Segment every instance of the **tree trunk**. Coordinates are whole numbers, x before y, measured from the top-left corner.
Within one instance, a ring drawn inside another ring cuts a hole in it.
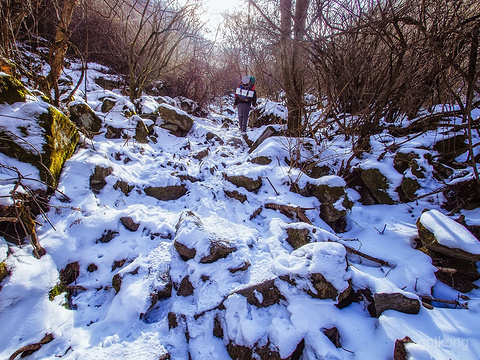
[[[64,61],[68,48],[68,44],[71,33],[69,29],[74,9],[77,4],[77,0],[63,0],[63,8],[60,14],[60,18],[56,28],[55,39],[55,43],[51,46],[48,57],[48,62],[51,68],[47,78],[46,86],[48,91],[47,95],[51,96],[50,92],[53,88],[55,92],[54,101],[55,105],[59,106],[59,99],[60,95],[58,85],[58,80],[63,70]]]

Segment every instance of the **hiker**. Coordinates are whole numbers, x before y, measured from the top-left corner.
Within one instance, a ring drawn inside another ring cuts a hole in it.
[[[255,79],[249,76],[244,76],[241,81],[236,91],[234,105],[234,107],[238,107],[238,115],[240,131],[244,133],[246,132],[249,114],[253,106],[254,108],[257,104],[257,96],[254,83]]]

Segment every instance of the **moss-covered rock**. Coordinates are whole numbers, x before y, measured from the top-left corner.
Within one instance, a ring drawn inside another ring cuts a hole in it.
[[[413,151],[409,152],[403,152],[399,151],[395,154],[394,161],[394,168],[401,174],[403,174],[410,166],[411,161],[414,159],[418,159],[419,155]]]
[[[0,283],[8,276],[10,275],[10,271],[8,269],[5,263],[3,262],[1,262],[0,265]]]
[[[72,156],[78,143],[79,135],[75,126],[65,115],[55,108],[50,106],[45,112],[38,114],[38,109],[39,108],[30,108],[26,111],[36,111],[37,113],[30,114],[31,118],[29,122],[19,123],[16,129],[4,128],[0,127],[0,151],[8,156],[33,165],[39,169],[40,179],[52,187],[56,188],[65,161]],[[35,137],[35,142],[41,144],[41,149],[38,144],[35,148],[30,142],[27,144],[30,137]]]
[[[396,203],[396,201],[389,192],[391,189],[391,183],[387,177],[381,173],[379,169],[375,168],[371,168],[369,169],[362,169],[361,174],[361,178],[370,191],[378,202],[382,204],[392,205]]]
[[[137,123],[135,130],[135,140],[139,143],[145,143],[143,144],[149,143],[149,130],[143,120],[138,120]]]
[[[12,76],[4,74],[5,75],[0,75],[0,104],[6,103],[10,105],[17,102],[25,102],[26,96],[31,94],[24,86],[20,81],[16,79]]]
[[[414,201],[416,197],[416,191],[420,189],[421,187],[419,184],[417,179],[409,177],[404,177],[404,178],[401,185],[402,194],[405,196],[407,201]]]
[[[75,103],[69,106],[70,118],[75,125],[88,131],[95,133],[99,131],[102,125],[102,120],[98,117],[90,106],[85,103]]]

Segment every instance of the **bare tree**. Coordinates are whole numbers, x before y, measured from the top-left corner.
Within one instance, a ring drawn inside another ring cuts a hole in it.
[[[123,3],[121,10],[121,21],[123,25],[123,37],[128,47],[126,56],[128,60],[129,76],[129,95],[132,101],[137,98],[146,87],[170,70],[176,65],[172,61],[180,44],[187,39],[198,35],[199,27],[196,16],[198,4],[192,1],[188,1],[183,5],[179,5],[173,0],[168,2],[148,0],[135,0],[131,3]]]

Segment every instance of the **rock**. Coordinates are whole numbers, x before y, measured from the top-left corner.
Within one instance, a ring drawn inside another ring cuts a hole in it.
[[[405,198],[405,202],[410,201],[414,201],[416,198],[416,191],[420,189],[421,187],[417,179],[412,177],[408,177],[404,176],[401,186],[402,194]]]
[[[374,293],[374,299],[373,308],[375,317],[379,317],[384,311],[389,310],[393,310],[409,314],[418,314],[420,310],[420,303],[419,299],[414,298],[410,298],[400,293]]]
[[[181,216],[176,228],[176,233],[174,243],[175,248],[185,262],[198,256],[197,260],[201,263],[212,263],[226,257],[231,253],[237,250],[235,246],[231,245],[227,240],[218,238],[211,230],[205,228],[200,219],[192,211],[186,211]]]
[[[112,174],[113,172],[113,168],[109,167],[107,168],[101,167],[97,165],[94,170],[94,173],[91,175],[89,180],[90,184],[90,189],[96,194],[97,194],[103,189],[106,184],[106,177]]]
[[[101,238],[96,241],[96,243],[100,242],[101,243],[107,243],[109,242],[119,234],[117,231],[109,230],[105,230]]]
[[[416,153],[412,151],[413,152],[403,152],[399,151],[395,154],[394,161],[394,168],[401,174],[403,174],[410,166],[412,160],[414,159],[418,159],[419,155]]]
[[[331,327],[333,328],[325,329],[324,328],[323,332],[328,339],[334,344],[336,348],[340,348],[342,347],[340,341],[340,335],[338,329],[335,327]]]
[[[255,164],[262,165],[269,165],[272,161],[269,157],[265,156],[260,156],[258,157],[252,158],[250,161]]]
[[[467,137],[463,134],[460,135],[456,135],[436,142],[434,146],[434,150],[438,152],[440,156],[439,162],[444,163],[448,163],[450,162],[468,150],[468,144],[465,142]]]
[[[101,108],[101,112],[106,113],[107,113],[112,110],[116,103],[116,99],[114,99],[106,97],[106,98],[103,99]]]
[[[122,276],[118,273],[114,275],[112,279],[112,286],[115,290],[117,294],[121,290],[122,280]]]
[[[331,299],[339,302],[349,295],[351,290],[351,285],[348,279],[347,270],[346,251],[344,246],[340,244],[331,242],[318,242],[307,244],[294,251],[289,255],[282,255],[278,257],[272,267],[274,273],[278,275],[280,280],[286,281],[289,284],[305,292],[312,297],[320,299]]]
[[[249,119],[249,126],[256,128],[266,125],[285,124],[285,116],[287,112],[287,109],[279,104],[267,101],[263,104],[262,104],[252,111],[251,111]]]
[[[39,102],[32,102],[30,103],[25,103],[18,112],[20,114],[24,111],[28,114],[28,118],[21,122],[17,122],[5,123],[5,126],[0,125],[0,151],[9,157],[18,159],[19,161],[31,164],[39,169],[40,175],[40,179],[45,182],[53,188],[57,186],[65,161],[72,156],[78,143],[79,135],[75,126],[65,115],[55,108]],[[36,148],[26,142],[38,144]],[[30,141],[29,137],[36,137]]]
[[[120,180],[118,180],[113,186],[115,190],[120,189],[124,194],[124,195],[128,196],[131,191],[132,191],[134,187],[133,185],[129,185],[127,182]]]
[[[421,251],[431,257],[433,266],[437,267],[438,271],[435,272],[436,278],[443,283],[463,293],[467,293],[479,287],[474,282],[480,279],[480,274],[477,268],[475,261],[469,261],[462,259],[453,258],[446,255],[429,250],[426,248],[420,248]]]
[[[235,293],[239,294],[246,297],[249,304],[260,308],[268,307],[279,303],[281,299],[285,299],[275,284],[275,280],[271,279],[259,284],[253,285],[236,291]]]
[[[178,100],[180,107],[182,110],[190,114],[192,114],[196,112],[199,108],[199,107],[198,103],[190,99],[181,96],[176,98],[176,100]]]
[[[248,261],[246,261],[239,266],[234,268],[230,268],[228,269],[230,273],[234,273],[241,272],[248,270],[248,269],[251,265],[252,264]]]
[[[225,258],[231,253],[237,250],[236,247],[232,246],[226,242],[213,240],[210,244],[210,253],[200,259],[200,263],[212,263],[220,259]]]
[[[98,133],[102,126],[102,121],[95,113],[90,106],[85,103],[70,103],[69,106],[70,118],[74,124],[78,126],[79,128],[83,128],[89,132]]]
[[[182,296],[184,297],[188,296],[193,295],[194,291],[194,287],[193,286],[189,280],[189,276],[187,274],[182,280],[179,286],[177,293],[178,296]]]
[[[422,244],[428,249],[435,252],[443,254],[450,257],[471,261],[476,261],[480,260],[480,241],[470,232],[463,226],[448,217],[437,210],[430,210],[424,212],[417,221],[417,227]]]
[[[231,176],[225,175],[225,179],[238,187],[242,187],[251,192],[255,192],[255,193],[259,190],[262,185],[262,180],[260,177],[255,180],[242,175],[235,176]]]
[[[445,190],[443,190],[443,194],[447,201],[442,205],[447,211],[452,212],[457,212],[462,209],[468,210],[472,210],[480,207],[480,195],[478,192],[478,185],[475,179],[471,179],[466,181],[456,182],[453,184],[446,186]]]
[[[6,278],[10,275],[10,272],[7,267],[5,263],[3,262],[1,262],[0,265],[0,283]]]
[[[111,126],[108,125],[107,127],[107,131],[105,135],[105,138],[110,139],[118,139],[122,138],[123,130],[122,128],[118,128]]]
[[[191,129],[194,123],[193,118],[183,111],[172,106],[165,104],[161,104],[157,110],[158,115],[162,121],[159,126],[170,131],[174,135],[181,137],[186,136]]]
[[[249,151],[250,154],[254,151],[268,138],[273,136],[277,136],[281,135],[274,127],[270,126],[269,125],[255,142],[254,142]]]
[[[87,271],[91,273],[96,271],[98,270],[98,266],[96,264],[92,263],[90,263],[87,268]]]
[[[122,88],[122,82],[119,80],[113,80],[111,74],[107,77],[109,78],[101,76],[97,78],[94,79],[95,83],[101,87],[101,88],[109,90],[118,89]]]
[[[217,135],[211,132],[208,132],[206,135],[206,140],[211,143],[213,144],[217,143],[220,145],[224,145],[224,141]]]
[[[314,162],[312,163],[304,163],[300,165],[300,168],[302,172],[303,172],[310,177],[314,179],[318,179],[325,176],[330,175],[332,172],[330,168],[326,165],[319,165]]]
[[[325,176],[312,183],[308,182],[303,190],[297,190],[302,196],[314,196],[321,202],[320,211],[320,217],[337,232],[343,231],[344,227],[335,226],[338,221],[344,219],[353,206],[353,202],[348,197],[346,190],[346,185],[344,180],[337,176],[332,175],[328,176]]]
[[[129,230],[133,232],[137,231],[139,227],[139,224],[134,222],[134,220],[130,217],[121,217],[120,220],[121,222],[127,230]]]
[[[202,150],[194,155],[192,155],[192,157],[199,161],[202,161],[209,153],[209,148]]]
[[[380,172],[380,170],[376,168],[371,168],[369,169],[362,169],[360,174],[361,178],[370,191],[378,202],[378,203],[383,204],[392,205],[396,203],[396,201],[389,192],[392,184],[390,180]]]
[[[287,228],[286,231],[288,235],[287,239],[286,240],[293,248],[295,250],[306,244],[310,243],[311,239],[310,234],[310,230],[306,229]]]
[[[24,86],[21,82],[10,75],[3,74],[2,76],[0,73],[0,104],[6,103],[11,105],[17,102],[25,102],[26,96],[28,95],[32,95]]]
[[[144,144],[149,143],[149,131],[143,120],[138,119],[136,127],[135,130],[135,140],[139,143]]]
[[[148,187],[144,189],[145,195],[153,197],[161,201],[167,201],[176,200],[184,196],[187,192],[186,186],[183,184],[178,185],[163,187]]]
[[[247,201],[247,196],[243,194],[242,194],[235,190],[233,191],[224,190],[225,195],[231,198],[233,198],[243,203],[246,201]]]

